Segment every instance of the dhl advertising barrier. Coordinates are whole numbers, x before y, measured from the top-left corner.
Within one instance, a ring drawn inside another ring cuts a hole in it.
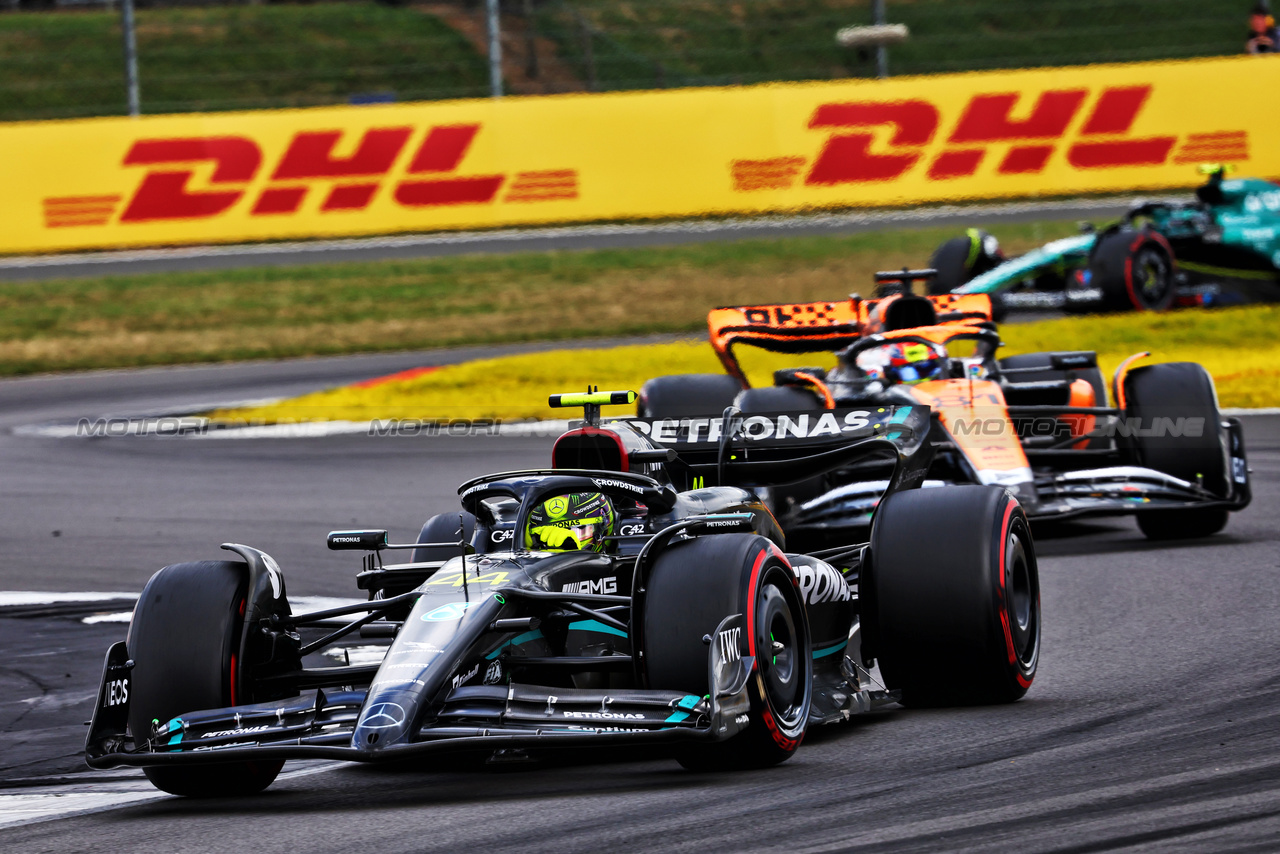
[[[237,113],[21,123],[0,127],[4,196],[0,252],[34,252],[83,248],[244,241],[544,223],[759,212],[1185,187],[1195,182],[1194,163],[1230,160],[1247,174],[1280,176],[1280,117],[1268,93],[1280,91],[1280,58],[1240,58],[890,79]]]

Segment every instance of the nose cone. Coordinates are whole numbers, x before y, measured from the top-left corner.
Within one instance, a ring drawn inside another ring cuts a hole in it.
[[[408,723],[408,714],[407,707],[411,707],[410,703],[396,702],[392,700],[380,700],[366,707],[357,723],[352,739],[352,746],[357,749],[374,750],[403,741]]]

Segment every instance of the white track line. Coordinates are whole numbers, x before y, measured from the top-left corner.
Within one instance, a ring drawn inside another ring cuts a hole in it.
[[[441,425],[426,421],[401,421],[391,428],[389,420],[351,421],[342,420],[250,425],[241,427],[221,426],[197,416],[148,417],[105,419],[110,425],[100,430],[91,424],[61,424],[23,425],[13,429],[13,434],[43,438],[122,438],[134,436],[154,436],[211,439],[299,439],[361,434],[377,437],[456,437],[482,435],[507,437],[554,436],[568,430],[568,420],[522,421],[507,423],[469,423],[455,422]]]
[[[0,591],[0,608],[5,607],[107,601],[136,601],[139,594],[135,592],[73,592],[69,593],[29,591]]]
[[[66,593],[29,591],[0,591],[0,608],[78,603],[136,601],[139,593],[83,592]],[[364,603],[361,599],[319,596],[298,596],[289,598],[291,610],[299,614]],[[109,623],[128,623],[131,619],[132,611],[90,615],[80,621],[86,624]],[[346,622],[345,618],[339,617],[325,622]]]
[[[0,827],[12,827],[105,811],[173,797],[155,789],[143,778],[140,769],[126,777],[122,775],[119,781],[68,784],[13,791],[0,791]],[[289,780],[324,772],[340,767],[346,763],[330,761],[304,762],[305,767],[282,773],[277,780]]]
[[[67,424],[25,425],[14,428],[14,434],[44,438],[121,438],[133,436],[156,436],[222,440],[249,439],[308,439],[361,434],[376,438],[405,437],[446,438],[452,436],[544,437],[557,435],[569,429],[569,420],[524,421],[502,424],[481,424],[472,428],[459,422],[445,425],[407,421],[394,429],[388,429],[386,420],[356,421],[339,420],[253,425],[241,427],[220,426],[196,416],[162,417],[112,419],[113,426],[107,435],[93,435],[84,426]],[[1280,407],[1258,408],[1225,408],[1219,411],[1226,416],[1280,416]],[[169,422],[180,423],[175,428]]]
[[[784,229],[803,229],[818,226],[860,225],[876,222],[929,222],[943,217],[1009,215],[1113,206],[1122,207],[1130,201],[1129,197],[1114,198],[1086,198],[971,205],[946,205],[917,209],[827,214],[783,215],[654,223],[598,225],[458,232],[443,234],[422,234],[328,240],[94,252],[0,258],[0,269],[18,269],[214,257],[269,255],[284,253],[304,255],[351,250],[475,244],[479,252],[484,244],[505,241],[539,242],[562,238],[656,234],[708,234],[750,231],[769,226]]]

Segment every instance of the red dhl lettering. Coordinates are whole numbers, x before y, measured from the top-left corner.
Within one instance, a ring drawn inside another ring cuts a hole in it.
[[[262,169],[263,153],[255,140],[241,136],[137,140],[125,155],[121,165],[150,167],[123,208],[120,223],[205,219],[225,213],[244,197]],[[390,127],[365,130],[348,156],[335,156],[344,136],[343,130],[309,130],[296,133],[249,208],[251,217],[297,214],[313,189],[328,190],[319,208],[322,213],[361,211],[370,205],[415,133],[413,127]],[[482,125],[474,124],[433,126],[427,130],[392,191],[392,199],[404,208],[494,203],[507,180],[508,174],[457,175]],[[517,172],[504,202],[521,203],[576,199],[578,195],[578,172],[572,169]],[[89,210],[75,196],[45,199],[46,226],[105,225],[120,197],[95,197],[112,203]],[[212,163],[207,189],[192,189],[190,185],[198,167]]]
[[[943,149],[926,160],[925,177],[932,182],[975,176],[993,145],[1008,146],[995,171],[1002,176],[1042,173],[1057,150],[1065,149],[1066,163],[1081,170],[1166,164],[1177,143],[1177,136],[1134,138],[1128,135],[1154,88],[1150,84],[1105,88],[1095,98],[1075,136],[1067,139],[1070,127],[1090,103],[1090,91],[1082,88],[1044,91],[1031,103],[1019,92],[982,93],[972,96],[945,138]],[[894,181],[926,159],[926,148],[940,136],[940,109],[928,100],[912,100],[821,104],[808,122],[810,130],[832,129],[804,177],[805,186],[832,186],[849,183]],[[755,160],[736,160],[730,163],[734,189],[742,192],[790,188],[805,168],[806,157],[794,156]],[[1189,161],[1205,146],[1201,134],[1189,136],[1173,162]],[[1215,136],[1232,137],[1232,152],[1247,152],[1242,131],[1227,131]],[[888,139],[876,150],[877,137]]]

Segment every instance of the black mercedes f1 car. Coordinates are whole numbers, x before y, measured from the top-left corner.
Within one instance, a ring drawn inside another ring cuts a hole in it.
[[[416,543],[389,544],[386,531],[331,532],[328,547],[366,552],[356,585],[370,594],[369,602],[304,614],[292,612],[281,569],[268,554],[245,545],[225,544],[237,559],[176,564],[153,575],[137,602],[127,639],[110,648],[85,749],[92,767],[140,766],[160,790],[190,796],[249,794],[267,787],[288,759],[325,758],[369,762],[429,758],[451,750],[508,755],[568,747],[657,745],[691,769],[761,767],[789,758],[811,726],[839,721],[888,703],[931,705],[1007,702],[1021,698],[1036,675],[1040,646],[1039,576],[1026,518],[1013,495],[998,486],[916,490],[930,462],[927,408],[833,409],[801,431],[780,432],[739,416],[690,429],[639,419],[599,420],[599,404],[634,401],[634,392],[597,392],[553,397],[554,404],[585,405],[588,418],[556,441],[551,468],[478,477],[459,487],[462,512],[431,518]],[[778,523],[749,488],[875,458],[892,471],[869,540],[816,554],[787,553]],[[591,507],[613,507],[599,549],[539,549],[530,523],[540,508],[568,506],[560,497],[587,495]],[[305,668],[303,658],[356,632],[391,640],[380,663]],[[384,564],[381,556],[394,549],[413,549],[411,563]],[[320,625],[339,617],[350,619],[332,631]]]

